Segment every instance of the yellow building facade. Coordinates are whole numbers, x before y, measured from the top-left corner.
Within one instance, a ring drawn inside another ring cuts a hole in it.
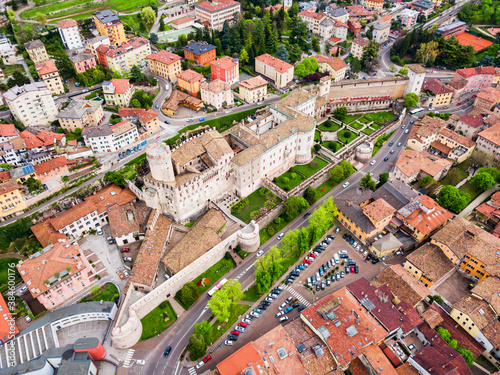
[[[4,218],[23,210],[27,207],[24,200],[20,187],[16,181],[10,181],[0,185],[0,206],[1,210],[0,214],[0,218]]]

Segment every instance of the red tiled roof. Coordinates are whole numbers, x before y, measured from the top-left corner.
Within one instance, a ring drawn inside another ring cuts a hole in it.
[[[57,22],[56,26],[60,29],[64,29],[73,27],[77,27],[77,23],[75,20],[71,19],[64,19],[66,20],[61,20]]]
[[[143,124],[159,116],[153,110],[149,109],[150,110],[131,108],[119,108],[119,109],[118,113],[120,117],[138,117],[141,123]]]
[[[321,13],[316,13],[314,7],[311,7],[307,9],[298,13],[299,16],[302,16],[312,18],[319,20],[320,20],[325,17],[325,14]]]
[[[38,63],[35,64],[35,66],[36,70],[39,76],[41,76],[52,73],[57,72],[58,72],[58,70],[53,59],[42,62]]]
[[[219,11],[238,5],[239,5],[239,3],[235,1],[231,0],[225,0],[227,1],[219,2],[220,3],[206,1],[202,1],[194,6],[210,12]]]
[[[414,211],[404,219],[405,225],[410,225],[421,233],[423,234],[427,234],[438,228],[438,227],[447,222],[447,220],[453,217],[453,214],[436,203],[433,199],[425,195],[421,195],[416,199],[420,199],[420,204],[431,210],[427,214],[420,208]]]
[[[171,24],[180,25],[184,23],[190,22],[195,20],[187,15],[186,17],[184,17],[174,20],[170,22]]]
[[[256,60],[260,61],[269,66],[275,67],[273,68],[280,73],[284,73],[294,66],[285,62],[266,53],[257,57],[256,56]]]
[[[37,136],[26,130],[24,130],[19,134],[21,138],[25,141],[27,149],[31,149],[44,146],[44,142],[37,137]]]
[[[19,329],[15,323],[15,319],[13,319],[4,297],[0,294],[0,313],[2,316],[0,319],[0,342],[4,343],[13,338],[19,333]],[[10,324],[12,324],[12,329],[10,325]]]
[[[190,69],[188,69],[176,75],[177,78],[190,83],[197,82],[201,81],[204,77],[203,75],[194,71]]]
[[[425,82],[424,83],[422,89],[427,90],[435,94],[436,95],[452,93],[455,91],[449,87],[436,78],[428,78],[423,81]]]
[[[106,56],[113,58],[119,55],[125,54],[126,53],[133,49],[136,49],[142,46],[142,45],[149,44],[148,40],[142,37],[135,37],[126,42],[123,43],[119,46],[114,48],[107,46],[105,46],[109,48],[105,51]],[[98,51],[104,45],[102,45],[96,50]]]
[[[124,94],[130,88],[129,79],[111,79],[111,82],[115,89],[115,94]]]
[[[6,137],[15,136],[19,135],[19,133],[16,129],[14,124],[0,124],[0,134],[2,137]]]
[[[217,365],[220,375],[237,375],[241,373],[246,369],[247,370],[249,363],[254,370],[254,373],[258,374],[258,370],[257,365],[259,365],[263,368],[265,368],[264,364],[257,350],[254,346],[252,342],[249,342],[240,349],[232,354]]]
[[[35,172],[36,170],[37,175],[42,175],[56,169],[61,168],[68,165],[68,160],[67,162],[66,156],[61,156],[34,166]]]
[[[217,60],[210,62],[211,65],[215,67],[220,68],[225,70],[238,66],[238,61],[228,56],[225,56]]]
[[[42,130],[44,131],[39,131],[36,137],[41,140],[44,144],[45,146],[49,146],[54,144],[57,141],[61,141],[65,136],[64,134],[60,133],[56,133],[49,131],[48,131]]]
[[[465,114],[459,118],[459,121],[461,121],[466,124],[472,127],[477,128],[483,125],[483,117],[481,114],[477,114],[467,113]]]
[[[460,75],[465,78],[469,78],[476,75],[485,74],[489,74],[493,75],[496,74],[495,68],[491,66],[487,67],[481,67],[469,68],[459,69],[455,71]]]
[[[5,194],[15,190],[19,190],[21,188],[19,184],[15,181],[10,181],[0,184],[0,195],[3,194]]]
[[[181,60],[181,57],[175,54],[162,50],[159,51],[151,54],[146,57],[150,60],[152,60],[157,61],[164,64],[169,65],[176,62],[177,61]]]
[[[8,171],[4,171],[0,172],[0,183],[2,183],[11,180],[10,172],[7,170]]]
[[[37,239],[43,247],[46,247],[57,242],[60,239],[67,239],[66,235],[61,233],[57,232],[49,220],[45,220],[30,227],[30,228]]]

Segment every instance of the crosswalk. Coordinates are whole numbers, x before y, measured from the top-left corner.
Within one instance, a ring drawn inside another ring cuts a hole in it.
[[[135,352],[135,350],[133,349],[129,349],[125,358],[123,365],[123,367],[128,368],[130,368],[132,364],[132,359]]]
[[[288,290],[295,298],[297,298],[299,302],[307,307],[311,306],[311,303],[306,300],[303,296],[290,286],[285,286],[283,285],[287,291]]]
[[[193,367],[189,368],[188,367],[188,371],[190,375],[195,375],[197,374],[195,368]]]

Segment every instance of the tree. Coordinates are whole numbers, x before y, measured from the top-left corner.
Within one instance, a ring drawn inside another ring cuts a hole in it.
[[[434,63],[439,52],[438,47],[438,42],[434,41],[431,41],[427,43],[422,43],[416,52],[416,61],[421,63],[430,65],[434,64]]]
[[[334,118],[338,119],[338,120],[343,122],[345,119],[348,113],[347,109],[345,106],[341,106],[341,107],[336,108],[333,113]]]
[[[247,51],[243,47],[240,52],[239,60],[244,63],[248,63],[249,59],[249,56]]]
[[[115,79],[121,79],[123,78],[122,74],[118,71],[114,71],[112,75],[112,78]]]
[[[141,108],[141,103],[136,99],[132,99],[130,103],[130,106],[133,108]]]
[[[314,35],[313,34],[311,41],[312,48],[315,52],[319,53],[321,52],[319,43],[316,36]]]
[[[302,56],[302,51],[299,46],[298,44],[293,44],[289,54],[290,63],[294,63],[300,60]]]
[[[307,200],[309,204],[312,204],[316,202],[318,198],[318,193],[317,189],[316,189],[311,186],[309,186],[306,190],[304,194],[304,198]]]
[[[360,179],[360,186],[362,187],[371,189],[373,192],[376,188],[376,183],[374,179],[373,181],[372,175],[369,173],[368,173]]]
[[[366,33],[366,37],[371,41],[373,37],[373,33],[374,27],[373,25],[371,26],[370,26]]]
[[[121,187],[124,187],[125,185],[125,180],[123,174],[120,173],[115,171],[107,171],[104,177],[104,181],[108,181],[113,183]]]
[[[190,282],[186,284],[176,293],[176,297],[187,307],[191,306],[197,299],[199,297],[199,293],[194,282]]]
[[[329,197],[320,207],[313,212],[309,218],[310,226],[309,228],[311,237],[310,236],[311,245],[322,237],[326,230],[331,227],[333,220],[337,213],[337,207],[333,203],[333,198]]]
[[[199,323],[195,323],[195,327],[194,334],[196,334],[202,336],[205,341],[208,345],[211,341],[212,337],[212,330],[213,332],[212,326],[209,321],[204,320]]]
[[[164,28],[165,30],[165,25],[163,17],[161,17],[159,23],[159,31],[165,31]]]
[[[427,176],[423,176],[420,181],[421,186],[427,186],[434,182],[435,181],[433,177],[429,175],[425,175]]]
[[[231,301],[223,296],[216,296],[220,291],[219,289],[214,295],[211,300],[209,300],[207,305],[211,310],[213,314],[217,316],[217,321],[222,322],[227,321],[231,315],[231,305],[232,305]]]
[[[386,183],[389,179],[389,174],[388,172],[384,172],[379,175],[379,181],[377,185],[377,188],[380,187]]]
[[[332,185],[336,185],[342,181],[344,180],[344,172],[343,168],[339,165],[336,165],[328,171],[330,181]]]
[[[37,21],[41,23],[44,27],[47,23],[47,20],[46,15],[41,13],[37,13],[36,16]]]
[[[151,33],[150,36],[150,42],[154,44],[158,43],[158,41],[159,39],[157,34],[153,33]]]
[[[478,61],[478,65],[481,66],[495,66],[495,59],[494,57],[489,55],[485,55],[485,56],[479,59]]]
[[[141,82],[146,80],[146,78],[145,74],[143,74],[138,66],[134,65],[131,69],[131,73],[130,82],[133,83]]]
[[[29,177],[26,182],[25,184],[28,188],[29,192],[32,193],[37,191],[42,190],[43,187],[41,181],[32,177]]]
[[[479,188],[483,190],[487,190],[493,187],[496,183],[494,177],[490,174],[486,172],[478,172],[477,174],[472,177],[471,182],[473,183]]]
[[[140,14],[141,19],[143,20],[146,25],[151,26],[153,25],[156,20],[156,14],[152,8],[151,6],[148,6],[143,8]]]
[[[459,214],[467,205],[470,199],[470,195],[461,191],[454,186],[448,185],[441,189],[438,196],[438,201],[441,206],[451,211],[456,214]]]
[[[444,301],[440,295],[429,295],[428,297],[430,301],[431,305],[434,301],[435,302],[439,304],[443,304],[444,302]]]
[[[287,199],[287,200],[284,205],[285,207],[285,214],[287,218],[288,221],[291,221],[296,217],[302,212],[308,208],[309,206],[308,202],[302,197],[297,197],[293,195]]]
[[[190,359],[192,360],[196,360],[200,358],[205,354],[207,346],[207,344],[202,336],[198,334],[194,334],[190,337],[189,342],[187,348],[189,350],[190,354]]]
[[[257,287],[257,291],[261,294],[267,293],[268,292],[272,282],[271,276],[267,271],[263,270],[257,270],[255,274],[255,278],[256,278],[255,282]]]
[[[485,168],[480,168],[478,171],[478,173],[480,173],[484,172],[489,174],[494,178],[496,183],[500,183],[500,170],[494,167],[489,167]]]
[[[351,59],[350,66],[351,70],[353,73],[357,73],[361,71],[362,69],[362,65],[359,59],[354,57]]]
[[[243,293],[241,289],[241,285],[239,281],[235,279],[229,279],[226,283],[221,289],[222,292],[218,293],[220,294],[231,301],[233,304],[242,299]]]
[[[289,54],[287,49],[284,44],[280,44],[275,54],[276,57],[281,60],[287,62],[289,62]]]
[[[404,100],[404,104],[405,108],[409,108],[414,107],[418,104],[419,100],[419,98],[417,94],[413,93],[409,93],[405,95]]]

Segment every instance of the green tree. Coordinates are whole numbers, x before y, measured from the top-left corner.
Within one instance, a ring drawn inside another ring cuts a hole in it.
[[[294,63],[300,60],[302,56],[302,51],[299,46],[298,44],[293,44],[289,54],[290,63]]]
[[[404,104],[405,108],[410,108],[414,107],[418,104],[419,100],[419,98],[417,94],[413,93],[409,93],[405,95],[404,100]]]
[[[344,171],[342,167],[340,165],[336,165],[328,171],[329,178],[332,184],[332,185],[336,185],[345,179],[344,175]]]
[[[159,23],[159,31],[165,31],[165,25],[163,17],[161,17]]]
[[[483,167],[485,168],[481,168],[477,171],[478,175],[480,173],[487,173],[491,175],[495,180],[496,183],[500,183],[500,170],[494,167]]]
[[[372,26],[374,25],[370,26],[366,33],[366,37],[370,40],[372,40],[373,36],[373,34],[374,26]]]
[[[284,205],[285,207],[285,214],[287,218],[288,221],[291,221],[301,213],[309,207],[309,203],[302,197],[297,197],[293,195],[286,200],[286,201]]]
[[[336,108],[333,113],[334,118],[338,119],[338,120],[343,122],[347,116],[348,112],[346,107],[345,106],[341,106],[341,107]]]
[[[134,65],[131,69],[130,82],[133,83],[141,82],[146,80],[146,78],[145,74],[143,74],[138,66]]]
[[[133,108],[141,108],[141,103],[136,99],[132,99],[130,103],[130,106]]]
[[[200,358],[205,354],[207,346],[207,344],[205,340],[202,335],[196,334],[194,334],[190,337],[189,342],[187,348],[190,353],[190,359],[192,360],[196,360]]]
[[[44,26],[47,24],[47,19],[46,15],[41,13],[37,13],[36,16],[36,20]]]
[[[368,173],[360,179],[360,186],[362,187],[371,189],[373,192],[376,188],[376,183],[374,179],[372,177],[370,173]]]
[[[443,207],[451,211],[456,214],[459,214],[468,204],[470,199],[470,195],[461,191],[453,186],[449,185],[444,187],[439,191],[438,200],[439,204]]]
[[[188,307],[192,305],[197,299],[199,297],[199,293],[196,286],[193,282],[189,282],[184,285],[176,294],[176,296],[179,300],[183,302],[186,307]]]
[[[260,294],[268,293],[272,282],[271,275],[265,270],[257,270],[255,274],[257,290]]]
[[[433,177],[429,175],[425,175],[427,176],[423,176],[420,181],[421,186],[427,186],[434,182],[435,181]]]
[[[121,79],[123,78],[122,74],[118,71],[114,71],[112,75],[112,78],[115,79]]]
[[[281,60],[287,62],[289,62],[289,54],[287,49],[284,44],[280,44],[275,54],[276,57]]]
[[[249,55],[245,48],[241,49],[239,59],[242,63],[248,63],[249,59]]]
[[[315,52],[319,53],[321,52],[319,43],[316,36],[314,35],[313,34],[311,41],[312,48]]]
[[[304,194],[304,198],[308,201],[309,204],[312,204],[316,202],[319,194],[317,189],[316,189],[311,186],[309,186],[306,190]]]
[[[379,181],[377,185],[377,188],[380,187],[386,183],[389,179],[389,174],[388,172],[384,172],[384,173],[379,174]]]
[[[431,41],[427,43],[422,43],[416,52],[416,61],[421,63],[430,65],[434,64],[434,63],[439,52],[438,47],[438,42],[434,41]]]
[[[310,240],[311,240],[310,245],[311,245],[317,241],[323,236],[327,229],[331,227],[334,219],[337,213],[337,207],[334,205],[332,196],[330,197],[319,207],[313,212],[309,218],[310,225],[309,230],[311,235]]]
[[[199,323],[195,323],[194,335],[195,334],[202,336],[203,338],[207,344],[211,343],[212,337],[212,333],[213,331],[212,326],[209,321],[204,320]]]
[[[357,73],[361,71],[362,69],[362,65],[359,59],[354,57],[351,59],[350,66],[351,70],[353,73]]]
[[[211,310],[214,315],[217,316],[217,321],[222,322],[227,321],[231,315],[231,306],[232,304],[230,300],[225,297],[224,293],[220,293],[219,289],[214,295],[208,302],[208,306]]]
[[[151,6],[148,6],[143,8],[140,14],[140,16],[144,23],[149,26],[152,26],[156,20],[156,14],[152,8]]]
[[[430,301],[431,305],[434,301],[435,302],[439,304],[443,304],[444,302],[444,301],[440,295],[429,295],[428,297]]]
[[[469,350],[461,347],[459,347],[456,349],[459,354],[461,354],[467,364],[470,368],[472,368],[475,360],[473,353]]]
[[[125,185],[125,180],[123,174],[119,172],[113,171],[107,171],[104,177],[104,181],[108,181],[113,183],[121,187],[124,187]]]
[[[150,42],[154,44],[158,43],[159,39],[157,34],[153,33],[151,33],[150,36]]]
[[[229,279],[226,283],[221,289],[224,294],[225,298],[229,299],[234,305],[237,301],[241,300],[243,293],[241,289],[241,285],[239,281],[235,279]]]
[[[27,186],[30,193],[36,192],[43,189],[43,187],[41,181],[32,177],[29,177],[24,185]]]
[[[448,330],[442,327],[439,326],[435,328],[436,332],[447,342],[451,341],[451,335]]]
[[[473,183],[479,188],[483,190],[487,190],[493,187],[496,183],[496,182],[492,175],[486,172],[478,172],[477,174],[472,177],[471,182]]]

